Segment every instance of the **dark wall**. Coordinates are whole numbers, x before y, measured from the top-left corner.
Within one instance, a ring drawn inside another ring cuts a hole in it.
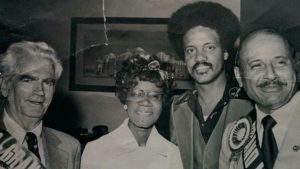
[[[46,125],[62,130],[67,131],[73,128],[80,127],[91,128],[96,125],[107,125],[110,131],[116,128],[123,120],[126,116],[122,106],[113,93],[77,91],[69,91],[69,77],[72,72],[69,72],[70,44],[70,22],[72,17],[102,17],[103,9],[103,0],[40,0],[0,0],[0,49],[2,53],[10,43],[24,39],[45,41],[55,48],[62,59],[64,68],[63,74],[57,85],[56,93],[53,101],[44,119]],[[144,17],[165,18],[170,16],[176,9],[185,4],[197,0],[105,0],[105,14],[109,17]],[[240,0],[234,0],[226,1],[220,0],[213,0],[216,2],[222,3],[232,9],[235,14],[239,16],[240,6]],[[163,120],[163,128],[168,123]]]

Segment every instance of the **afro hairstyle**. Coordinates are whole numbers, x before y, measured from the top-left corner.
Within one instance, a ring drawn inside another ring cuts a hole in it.
[[[184,58],[183,36],[191,29],[197,26],[201,26],[210,28],[216,31],[219,36],[221,44],[223,49],[230,52],[234,49],[234,44],[240,33],[240,26],[238,18],[233,14],[231,10],[217,3],[209,2],[194,2],[186,5],[180,8],[172,14],[168,22],[168,37],[171,44],[179,57]]]

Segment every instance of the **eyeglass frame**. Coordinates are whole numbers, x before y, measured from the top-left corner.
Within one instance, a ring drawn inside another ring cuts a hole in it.
[[[145,92],[144,90],[132,90],[128,93],[127,98],[130,98],[136,101],[141,101],[145,99],[146,97],[151,101],[155,102],[160,101],[162,101],[163,97],[163,91],[149,91]],[[155,97],[159,95],[159,98],[155,98]]]

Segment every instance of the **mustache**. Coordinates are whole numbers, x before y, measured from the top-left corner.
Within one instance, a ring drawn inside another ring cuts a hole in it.
[[[211,63],[204,61],[203,62],[199,62],[195,63],[195,64],[192,68],[193,71],[199,66],[201,65],[208,66],[211,68],[213,67]]]
[[[272,85],[272,86],[276,85],[277,86],[282,86],[287,85],[287,83],[280,80],[269,80],[265,81],[257,85],[257,86],[262,88],[267,87]]]

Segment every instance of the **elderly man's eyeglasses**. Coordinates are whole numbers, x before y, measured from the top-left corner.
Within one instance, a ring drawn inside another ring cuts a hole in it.
[[[161,101],[162,99],[162,95],[163,93],[159,91],[152,91],[146,92],[142,90],[134,90],[129,93],[129,99],[133,99],[138,101],[141,100],[145,99],[146,97],[151,101]]]

